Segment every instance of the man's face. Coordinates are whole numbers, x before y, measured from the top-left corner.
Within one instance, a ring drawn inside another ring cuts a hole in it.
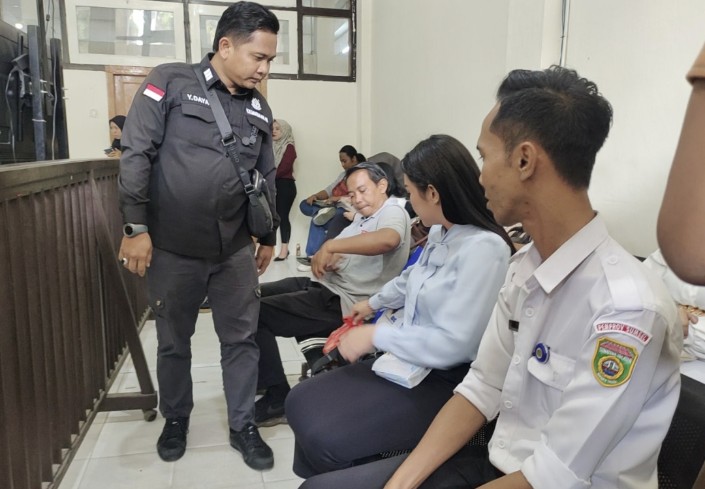
[[[506,226],[520,222],[518,211],[520,198],[518,171],[511,165],[511,158],[507,154],[504,143],[499,137],[490,131],[490,127],[497,113],[499,105],[496,105],[484,119],[477,145],[483,163],[480,177],[480,181],[485,190],[485,196],[488,201],[487,206],[499,224]]]
[[[347,179],[347,185],[353,205],[359,214],[365,217],[369,217],[379,210],[387,199],[386,191],[387,187],[387,181],[383,179],[376,183],[371,179],[367,170],[361,169],[351,174]]]
[[[256,30],[248,41],[235,43],[230,40],[225,48],[221,47],[220,52],[223,57],[223,68],[226,78],[225,82],[229,81],[237,87],[248,89],[252,89],[268,75],[271,61],[276,57],[277,36],[269,31]]]

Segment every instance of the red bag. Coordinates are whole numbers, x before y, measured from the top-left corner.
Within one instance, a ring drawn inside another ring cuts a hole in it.
[[[340,337],[345,333],[353,327],[357,325],[353,323],[353,319],[350,315],[343,318],[343,325],[338,328],[331,333],[323,347],[322,351],[325,356],[333,350],[333,349],[337,348],[340,343]]]

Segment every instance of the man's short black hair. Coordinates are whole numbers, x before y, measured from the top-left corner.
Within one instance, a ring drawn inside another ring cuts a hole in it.
[[[240,1],[229,6],[222,15],[217,26],[213,42],[213,52],[217,51],[220,38],[227,37],[238,43],[247,42],[251,37],[255,31],[260,30],[266,31],[276,35],[279,30],[279,23],[277,18],[270,10],[255,2]]]
[[[521,70],[512,70],[500,85],[497,94],[499,109],[490,127],[491,131],[503,140],[508,154],[523,140],[533,140],[542,146],[554,163],[558,173],[567,183],[576,188],[588,188],[596,155],[608,135],[612,119],[612,108],[608,101],[600,94],[595,83],[578,76],[576,71],[556,66],[541,71]]]

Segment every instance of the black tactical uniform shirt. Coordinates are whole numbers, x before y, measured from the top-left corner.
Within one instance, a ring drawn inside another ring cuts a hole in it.
[[[230,254],[252,242],[245,223],[247,198],[241,181],[225,151],[213,113],[190,64],[172,63],[155,67],[148,76],[134,99],[123,131],[119,181],[120,206],[125,223],[147,224],[153,246],[170,252],[193,257],[211,257]],[[278,220],[274,206],[275,187],[274,183],[275,169],[271,137],[272,111],[257,89],[231,95],[210,64],[211,53],[199,63],[209,88],[214,87],[237,139],[241,163],[248,170],[256,167],[266,178],[272,200],[271,208],[276,224]],[[267,246],[276,244],[275,231],[259,241]]]

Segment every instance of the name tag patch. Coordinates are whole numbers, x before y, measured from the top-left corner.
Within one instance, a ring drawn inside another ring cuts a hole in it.
[[[622,323],[604,322],[606,323],[599,323],[595,325],[595,329],[598,333],[613,332],[621,333],[633,337],[645,345],[652,339],[650,334],[634,326]]]
[[[593,373],[597,381],[605,387],[616,387],[621,385],[628,381],[631,376],[635,364],[638,358],[638,351],[633,347],[609,338],[600,338],[597,343],[592,363]]]
[[[208,99],[204,96],[194,94],[186,93],[182,93],[182,100],[197,103],[205,106],[209,106],[210,105]]]
[[[248,114],[254,116],[262,120],[268,124],[269,124],[269,118],[260,113],[249,108],[246,108],[247,115]]]

